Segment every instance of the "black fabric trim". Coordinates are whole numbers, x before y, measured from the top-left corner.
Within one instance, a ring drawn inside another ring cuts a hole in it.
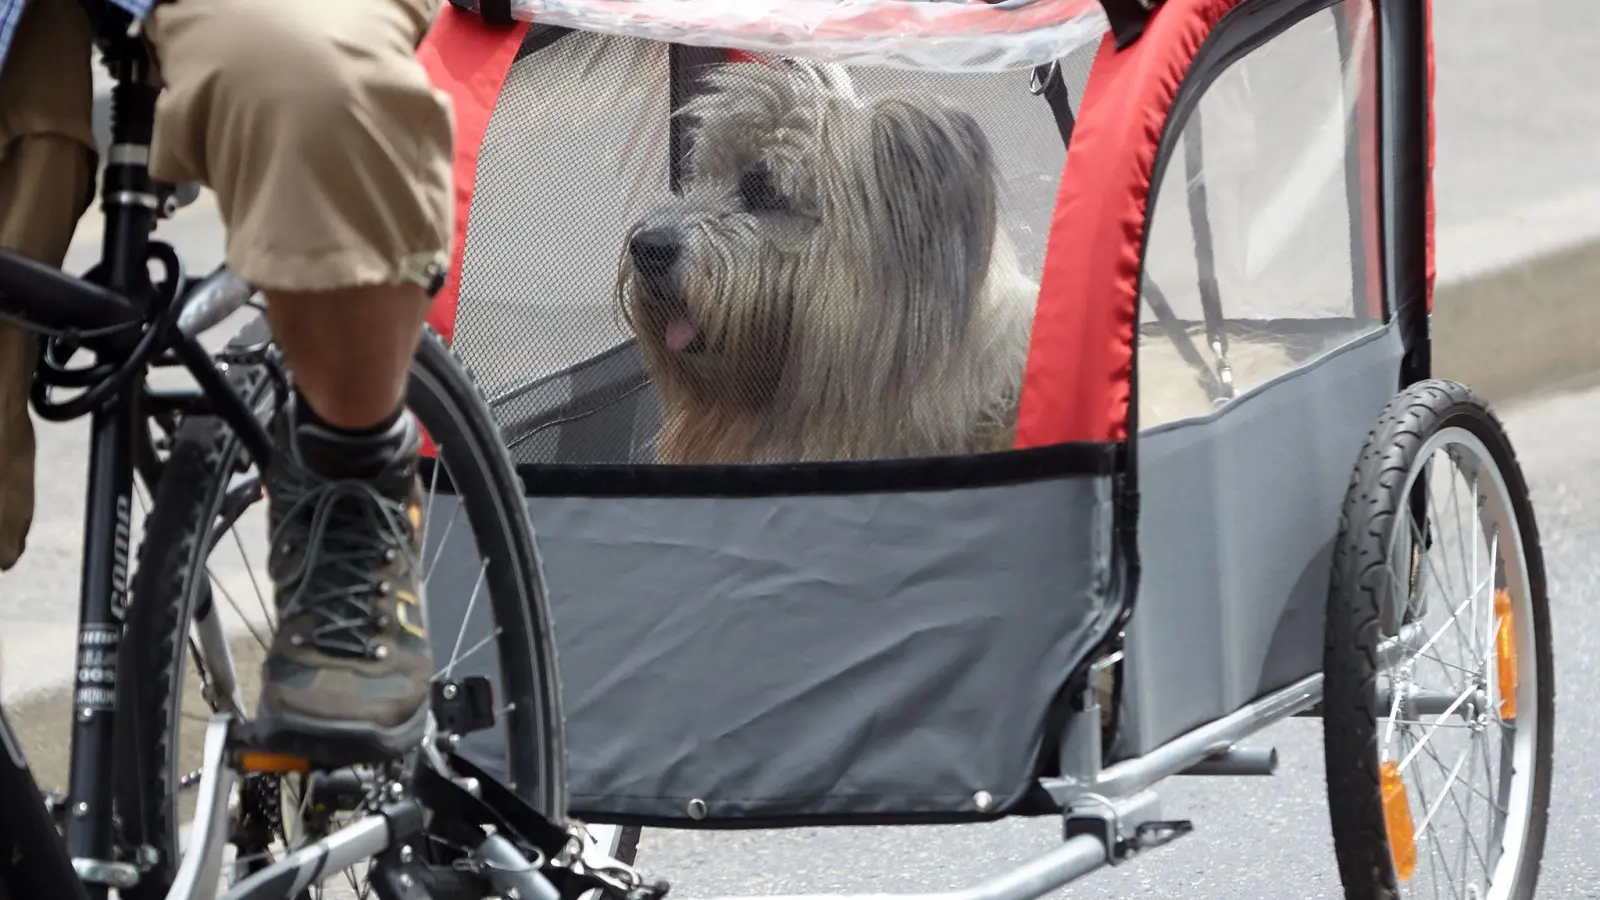
[[[530,27],[513,61],[518,61],[532,54],[547,48],[562,38],[574,32],[568,28],[538,23],[533,23]]]
[[[696,820],[683,816],[620,815],[608,811],[603,813],[587,809],[578,797],[570,802],[570,816],[586,822],[626,827],[663,828],[684,831],[730,831],[830,827],[925,826],[993,823],[1008,818],[1061,813],[1060,807],[1034,812],[1037,804],[1030,802],[1026,807],[984,814],[972,813],[930,813],[895,815],[870,813],[850,814],[798,814],[718,818]]]
[[[1060,69],[1059,60],[1036,68],[1034,74],[1040,85],[1039,91],[1049,105],[1064,148],[1069,148],[1072,134],[1075,129],[1075,117]]]
[[[509,26],[513,24],[514,20],[511,13],[511,5],[510,0],[478,0],[479,15],[487,22],[499,26]]]
[[[1163,0],[1100,0],[1105,12],[1118,49],[1123,49],[1138,39],[1142,34],[1154,9]]]
[[[521,464],[516,467],[526,497],[701,497],[706,498],[835,495],[974,489],[1071,477],[1115,475],[1124,469],[1125,447],[1119,443],[1077,443],[970,456],[887,460],[757,465],[581,465]],[[452,492],[447,472],[440,471],[434,483],[435,460],[422,460],[422,478],[438,491]]]
[[[1380,171],[1383,183],[1393,186],[1394,208],[1384,210],[1384,219],[1392,231],[1393,307],[1406,347],[1402,386],[1432,377],[1430,316],[1426,303],[1426,195],[1429,176],[1426,165],[1429,120],[1427,104],[1428,80],[1424,10],[1421,3],[1378,3],[1380,48],[1384,59],[1393,59],[1393,68],[1377,67],[1383,108],[1380,120]],[[1392,75],[1392,83],[1385,83],[1385,75]]]

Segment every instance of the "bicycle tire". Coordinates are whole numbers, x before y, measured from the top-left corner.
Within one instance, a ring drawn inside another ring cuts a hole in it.
[[[1525,825],[1508,881],[1491,882],[1489,897],[1522,900],[1533,897],[1546,833],[1553,761],[1554,679],[1546,574],[1535,520],[1525,480],[1506,432],[1496,416],[1470,389],[1449,381],[1431,380],[1407,388],[1383,412],[1362,451],[1344,501],[1330,587],[1324,653],[1324,757],[1332,832],[1343,891],[1346,900],[1392,900],[1402,895],[1382,794],[1380,716],[1387,721],[1394,711],[1379,708],[1379,676],[1395,668],[1383,666],[1378,646],[1396,633],[1416,597],[1422,565],[1413,536],[1406,541],[1413,565],[1395,570],[1390,562],[1400,522],[1411,521],[1418,474],[1451,433],[1467,435],[1482,447],[1499,478],[1516,525],[1517,554],[1525,571],[1535,690],[1517,693],[1517,707],[1532,698],[1534,711]],[[1397,613],[1383,589],[1394,573],[1409,568],[1406,609]],[[1431,544],[1432,526],[1412,532]],[[1500,777],[1508,785],[1519,773],[1515,767]],[[1421,858],[1425,841],[1414,837],[1415,855]],[[1502,748],[1502,765],[1515,754]],[[1422,669],[1423,656],[1406,661]],[[1504,855],[1506,835],[1496,845]],[[1492,874],[1500,874],[1498,856]]]
[[[164,898],[181,861],[179,850],[177,742],[190,623],[211,591],[204,569],[231,474],[247,456],[236,436],[220,419],[200,415],[182,423],[146,519],[118,669],[120,743],[117,802],[128,847],[151,847],[138,886],[121,894],[129,900]],[[498,718],[515,753],[507,754],[509,781],[532,806],[554,824],[566,821],[565,750],[558,675],[542,570],[517,477],[481,392],[446,344],[429,329],[421,340],[408,385],[408,403],[435,444],[479,545],[498,638],[499,676],[495,694],[511,702]],[[246,398],[259,398],[269,385],[263,366],[234,366],[227,375]],[[250,325],[237,341],[254,344],[266,335],[263,321]]]

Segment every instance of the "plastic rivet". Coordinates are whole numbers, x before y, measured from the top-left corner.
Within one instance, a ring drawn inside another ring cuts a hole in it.
[[[993,798],[989,792],[980,790],[974,794],[974,802],[976,807],[980,812],[986,811],[992,806]]]
[[[701,820],[705,818],[708,812],[707,804],[701,799],[696,798],[689,801],[687,805],[687,813],[691,819],[697,820]]]

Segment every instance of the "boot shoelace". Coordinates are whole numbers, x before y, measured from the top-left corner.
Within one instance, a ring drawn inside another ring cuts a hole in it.
[[[414,572],[418,562],[413,547],[407,504],[388,498],[367,481],[356,479],[325,480],[307,479],[313,482],[287,511],[273,535],[273,546],[281,551],[274,554],[268,569],[276,585],[293,590],[279,617],[284,623],[304,614],[312,617],[312,628],[294,637],[296,644],[308,643],[328,654],[356,658],[383,658],[385,650],[375,639],[387,623],[375,604],[394,587],[376,576],[374,571],[403,556]],[[309,517],[302,535],[296,535],[298,520]]]

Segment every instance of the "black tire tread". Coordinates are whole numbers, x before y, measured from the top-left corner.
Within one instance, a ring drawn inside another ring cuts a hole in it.
[[[1515,898],[1532,898],[1543,847],[1550,787],[1554,687],[1544,566],[1536,525],[1523,474],[1502,423],[1471,389],[1454,382],[1430,379],[1407,388],[1388,405],[1371,431],[1354,470],[1341,513],[1332,570],[1324,649],[1324,753],[1331,822],[1340,875],[1346,900],[1388,900],[1399,897],[1379,792],[1376,680],[1379,674],[1377,651],[1383,636],[1379,610],[1380,592],[1388,576],[1387,550],[1394,525],[1406,511],[1405,482],[1425,442],[1442,428],[1461,425],[1481,439],[1497,463],[1518,520],[1532,594],[1540,702],[1533,803],[1524,862],[1519,874]]]

